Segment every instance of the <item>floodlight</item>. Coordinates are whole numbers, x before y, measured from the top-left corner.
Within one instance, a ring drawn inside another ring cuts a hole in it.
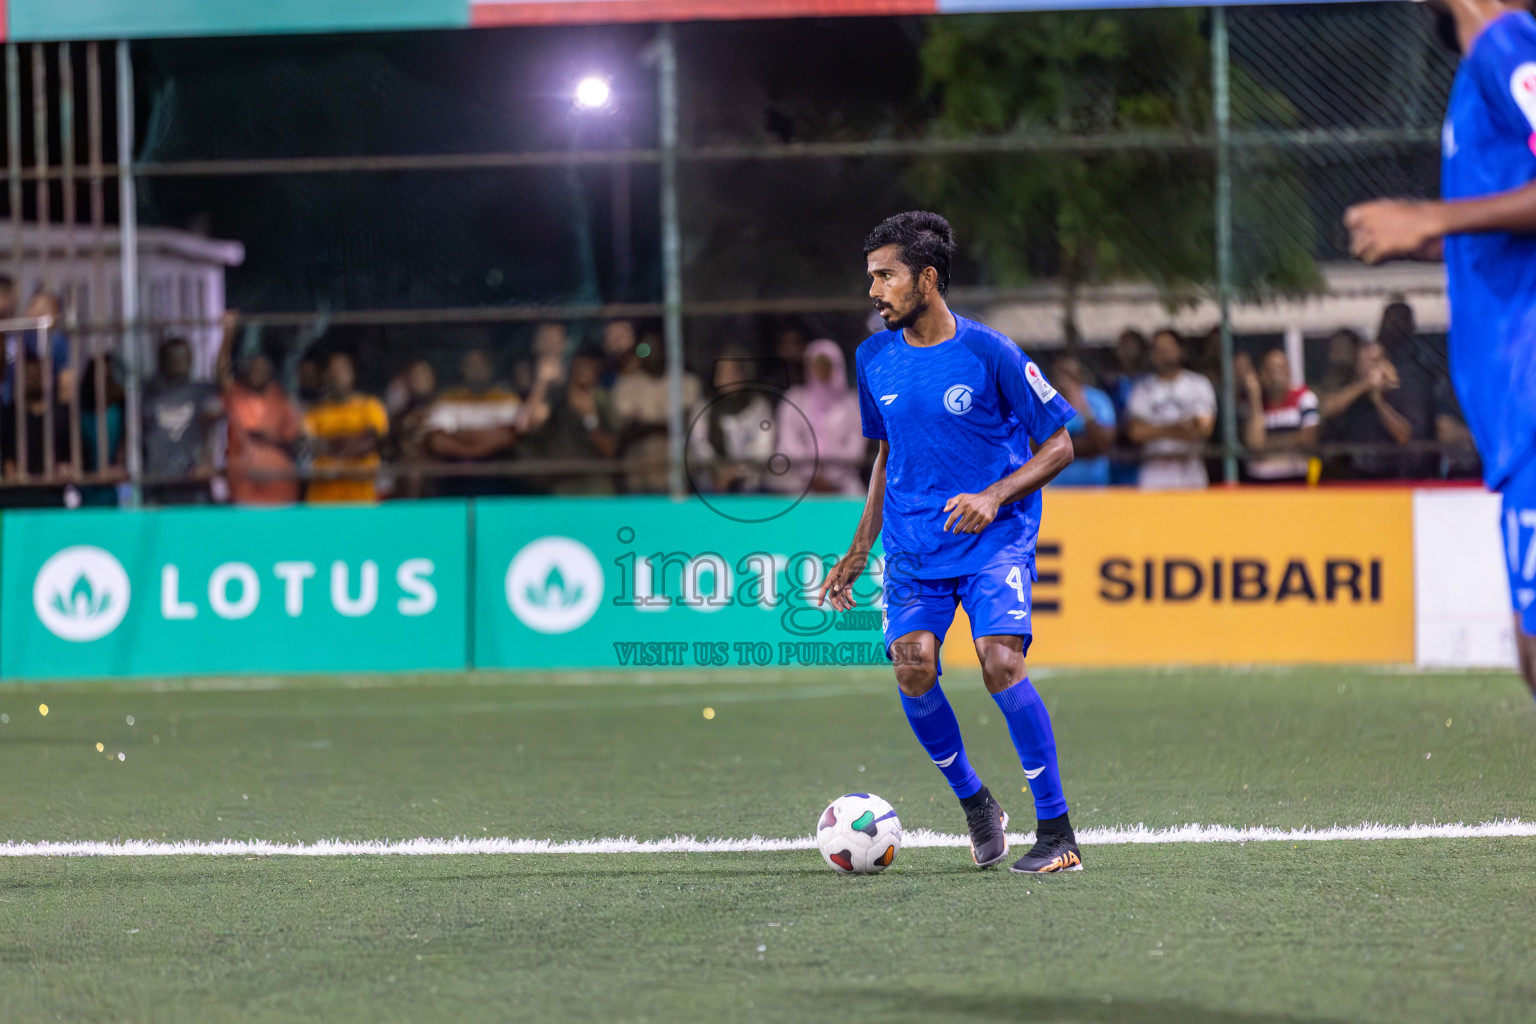
[[[597,111],[607,109],[612,103],[612,87],[609,78],[597,75],[588,75],[577,81],[574,92],[574,101],[577,108],[584,111]]]

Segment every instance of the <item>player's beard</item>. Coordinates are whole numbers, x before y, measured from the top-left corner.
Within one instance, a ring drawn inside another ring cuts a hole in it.
[[[929,303],[920,297],[915,287],[908,297],[912,304],[908,312],[894,321],[886,320],[887,330],[903,330],[913,326],[929,310]]]

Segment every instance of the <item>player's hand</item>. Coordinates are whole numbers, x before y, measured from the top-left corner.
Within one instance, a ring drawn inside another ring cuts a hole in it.
[[[1376,200],[1351,207],[1345,212],[1344,223],[1349,231],[1352,254],[1367,264],[1374,264],[1395,258],[1417,256],[1442,235],[1437,204],[1396,200]]]
[[[830,598],[833,607],[840,611],[848,611],[854,607],[855,602],[852,591],[853,585],[866,568],[868,560],[869,551],[852,550],[836,563],[826,576],[818,594],[817,606],[821,607],[826,599]]]
[[[946,504],[943,511],[950,513],[943,530],[948,533],[953,524],[955,533],[978,533],[995,519],[1000,503],[984,492],[977,494],[964,493],[953,496]]]

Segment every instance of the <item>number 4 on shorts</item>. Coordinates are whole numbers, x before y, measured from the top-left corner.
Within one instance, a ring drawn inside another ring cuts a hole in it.
[[[1020,567],[1013,566],[1004,581],[1010,586],[1014,588],[1017,593],[1020,602],[1024,602],[1028,599],[1025,593],[1023,579]]]

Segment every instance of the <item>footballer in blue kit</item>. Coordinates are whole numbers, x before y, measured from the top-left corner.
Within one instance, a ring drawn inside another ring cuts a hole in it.
[[[891,217],[873,231],[864,244],[871,299],[888,329],[865,340],[857,351],[857,378],[863,434],[879,443],[867,500],[848,553],[828,574],[819,597],[842,611],[853,607],[852,585],[863,572],[875,541],[884,533],[884,641],[895,670],[902,706],[920,743],[950,784],[966,815],[974,862],[985,869],[1007,857],[1006,814],[969,763],[955,715],[940,685],[940,647],[959,604],[969,615],[984,682],[1007,724],[1034,799],[1038,821],[1035,846],[1011,866],[1014,871],[1032,873],[1082,869],[1081,855],[1069,820],[1049,714],[1027,675],[1026,657],[1032,636],[1031,598],[1043,487],[1073,460],[1066,425],[1076,413],[1016,344],[998,332],[953,313],[945,303],[955,245],[952,227],[936,213],[910,212]]]
[[[1451,322],[1449,353],[1452,380],[1481,457],[1487,486],[1502,496],[1502,529],[1521,672],[1536,696],[1536,19],[1525,4],[1486,0],[1429,0],[1442,40],[1463,55],[1451,93],[1442,136],[1442,201],[1380,200],[1351,208],[1345,215],[1353,252],[1369,264],[1401,257],[1446,260]]]

